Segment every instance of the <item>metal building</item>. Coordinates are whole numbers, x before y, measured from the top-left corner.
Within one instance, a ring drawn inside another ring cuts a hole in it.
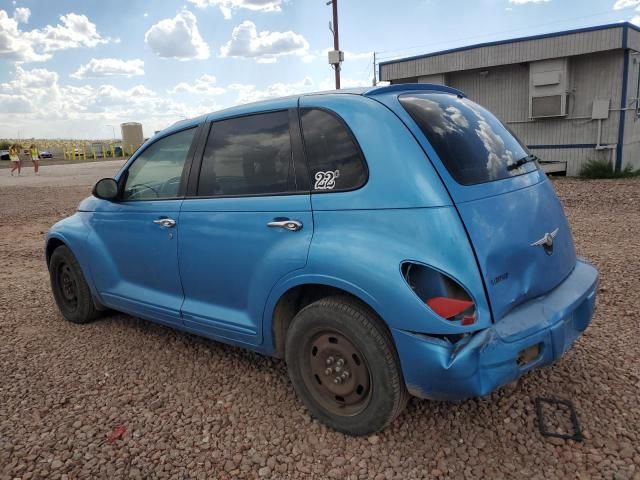
[[[486,43],[384,62],[379,67],[379,79],[397,83],[419,82],[445,84],[464,91],[470,98],[490,109],[519,136],[532,152],[545,161],[561,162],[545,166],[547,171],[566,170],[567,175],[578,175],[584,163],[591,159],[610,159],[617,170],[631,164],[635,169],[640,167],[640,107],[638,99],[640,91],[640,29],[631,23],[617,23],[607,25]]]
[[[122,145],[124,146],[126,151],[130,153],[134,150],[138,148],[144,141],[143,133],[142,124],[135,122],[130,122],[121,124],[122,141]]]

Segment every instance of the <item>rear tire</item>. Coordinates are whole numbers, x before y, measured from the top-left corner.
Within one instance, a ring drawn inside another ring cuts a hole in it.
[[[296,392],[313,416],[334,429],[350,435],[365,435],[380,431],[389,425],[405,408],[409,396],[406,389],[392,339],[377,315],[364,305],[348,297],[336,296],[322,299],[307,306],[296,315],[287,334],[285,355],[289,374]]]
[[[49,264],[49,269],[52,292],[57,305],[64,318],[73,323],[82,324],[90,322],[99,317],[100,311],[96,309],[89,287],[84,278],[80,266],[72,252],[65,246],[59,246],[52,253]]]

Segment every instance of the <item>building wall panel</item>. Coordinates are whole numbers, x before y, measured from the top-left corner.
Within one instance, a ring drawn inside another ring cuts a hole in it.
[[[519,41],[475,48],[426,57],[398,61],[388,64],[381,65],[381,80],[393,80],[407,76],[417,76],[511,64],[516,63],[585,54],[600,51],[604,51],[622,48],[622,34],[624,27],[620,26],[607,29],[576,33],[552,37]],[[401,65],[409,71],[397,71]]]
[[[623,142],[623,155],[621,169],[630,166],[635,169],[640,169],[640,118],[638,115],[638,92],[640,84],[640,55],[630,55],[627,82],[627,94],[625,115],[625,126]],[[616,106],[620,107],[620,102],[618,99]]]
[[[606,145],[616,144],[618,140],[619,107],[621,92],[621,77],[623,66],[623,50],[576,56],[569,59],[569,79],[568,116],[564,117],[528,120],[529,67],[525,64],[517,64],[480,70],[453,72],[446,75],[447,84],[464,92],[471,98],[489,109],[511,128],[526,145],[551,146],[566,146],[571,148],[552,149],[546,148],[533,151],[543,159],[568,161],[568,170],[571,175],[577,175],[586,160],[598,158],[610,158],[610,150],[596,151],[594,147],[598,141],[598,122],[591,120],[593,99],[610,99],[611,112],[608,119],[602,122],[601,144]],[[633,148],[640,152],[640,120],[633,133],[629,132],[629,142],[634,141]],[[577,145],[591,145],[587,148],[573,148]],[[633,156],[630,149],[629,156],[625,151],[625,158]]]
[[[567,167],[566,176],[578,176],[582,168],[588,161],[593,159],[611,161],[612,155],[615,157],[615,152],[612,153],[610,150],[603,150],[597,151],[592,148],[573,148],[569,149],[530,149],[532,153],[539,157],[542,161],[554,161],[567,162]]]

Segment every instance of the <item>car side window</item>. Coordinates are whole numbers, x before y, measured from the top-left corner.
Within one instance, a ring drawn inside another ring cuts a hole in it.
[[[360,150],[351,133],[343,122],[336,116],[326,111],[318,109],[301,109],[300,114],[305,147],[310,173],[310,181],[314,192],[349,190],[362,186],[367,180],[367,167]]]
[[[135,160],[128,169],[126,181],[121,198],[126,201],[168,199],[177,197],[181,179],[189,150],[197,128],[192,128],[169,135],[155,142],[145,149]]]
[[[214,122],[206,144],[198,184],[198,196],[221,196],[266,195],[284,193],[293,190],[292,148],[289,126],[289,115],[287,111],[280,111],[252,115]]]

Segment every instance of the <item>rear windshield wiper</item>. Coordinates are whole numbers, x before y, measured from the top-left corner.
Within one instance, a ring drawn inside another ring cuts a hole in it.
[[[539,160],[540,159],[536,156],[532,154],[526,156],[507,166],[506,169],[510,171],[518,168],[527,163]]]

